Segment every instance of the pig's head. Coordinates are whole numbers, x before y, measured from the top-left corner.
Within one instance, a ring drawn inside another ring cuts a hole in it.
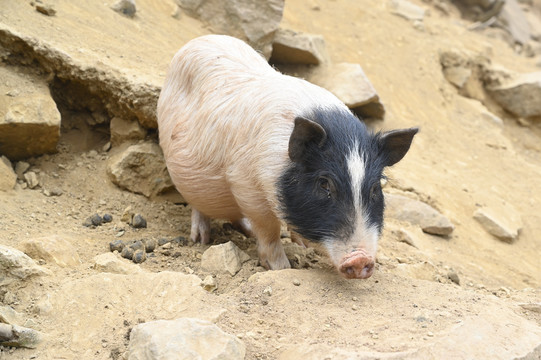
[[[393,165],[405,156],[418,129],[414,128],[373,134],[353,114],[343,111],[318,111],[308,117],[299,117],[295,119],[294,128],[289,141],[289,152],[290,164],[282,175],[278,184],[283,213],[288,224],[305,239],[322,245],[327,251],[336,268],[344,277],[362,279],[370,277],[373,272],[378,239],[381,233],[383,224],[384,199],[381,187],[382,174],[385,167]]]

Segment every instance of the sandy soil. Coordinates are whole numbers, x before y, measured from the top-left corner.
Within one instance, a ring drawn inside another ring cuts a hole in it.
[[[439,50],[464,49],[488,55],[492,61],[518,72],[536,72],[534,60],[518,55],[502,39],[466,30],[467,24],[451,6],[451,15],[445,15],[423,2],[418,4],[431,8],[422,32],[389,11],[387,2],[371,1],[364,5],[352,0],[320,1],[287,1],[282,27],[324,35],[332,61],[360,63],[381,97],[387,111],[386,120],[370,124],[378,129],[418,126],[422,129],[407,157],[388,173],[390,180],[385,191],[408,193],[433,205],[457,226],[450,238],[433,237],[410,225],[388,218],[380,245],[377,268],[370,280],[345,281],[336,274],[325,257],[318,254],[301,269],[266,273],[258,264],[254,243],[218,220],[212,223],[214,244],[231,240],[252,256],[237,275],[216,275],[217,292],[200,295],[206,305],[192,303],[194,314],[205,308],[221,328],[242,338],[247,347],[247,359],[301,358],[311,351],[339,358],[387,357],[391,356],[425,358],[420,350],[434,343],[441,353],[427,352],[437,359],[448,353],[466,359],[476,351],[477,358],[503,358],[489,352],[490,342],[475,343],[463,352],[451,345],[451,341],[461,341],[455,326],[471,323],[483,331],[483,320],[492,326],[486,334],[505,334],[498,324],[517,323],[516,335],[540,333],[541,314],[523,309],[517,304],[540,302],[541,282],[541,157],[540,124],[523,127],[506,114],[498,114],[504,121],[503,127],[480,117],[481,103],[461,97],[443,77],[439,60]],[[0,290],[0,299],[31,320],[32,326],[47,335],[45,345],[36,349],[0,349],[0,358],[11,359],[119,359],[127,349],[127,333],[134,324],[159,318],[174,318],[183,312],[155,309],[143,288],[152,284],[138,284],[124,293],[120,279],[116,286],[117,300],[100,291],[92,258],[107,251],[109,244],[123,231],[122,239],[189,237],[189,206],[175,204],[164,198],[149,199],[117,188],[106,178],[106,161],[117,149],[105,153],[101,147],[109,140],[107,127],[88,128],[74,122],[72,112],[63,111],[63,129],[58,153],[28,160],[40,177],[41,187],[33,190],[20,188],[0,195],[0,243],[17,248],[22,240],[52,234],[64,234],[76,248],[83,264],[65,269],[50,263],[43,263],[54,275],[11,285]],[[126,38],[123,59],[106,55],[116,54],[101,37],[103,32],[117,38],[129,19],[96,32],[96,37],[83,40],[77,26],[94,27],[88,13],[99,16],[100,6],[90,4],[83,14],[78,6],[54,2],[59,14],[36,26],[45,38],[59,36],[55,21],[63,30],[73,28],[73,48],[88,49],[100,61],[123,64],[126,73],[145,78],[144,71],[153,71],[164,77],[168,60],[182,43],[208,31],[194,20],[184,17],[180,23],[169,16],[174,6],[157,1],[141,2],[141,14],[136,24],[139,32],[150,31],[154,23],[168,18],[166,27],[154,31],[143,47],[134,38]],[[139,267],[148,272],[172,271],[206,277],[199,264],[205,246],[173,244],[170,249],[159,249]],[[523,227],[519,240],[512,244],[501,242],[487,233],[471,216],[478,206],[512,206],[522,215]],[[119,220],[128,205],[146,217],[149,228],[135,230]],[[84,219],[96,212],[113,214],[113,222],[93,229],[82,226]],[[398,241],[398,230],[404,228],[414,234],[417,248]],[[1,11],[6,22],[23,17],[19,4]],[[116,301],[138,305],[113,311],[103,310]],[[61,188],[64,194],[57,197],[44,196],[43,190]],[[75,335],[99,328],[100,338]],[[454,284],[447,276],[451,270],[460,276],[460,285]],[[273,293],[267,300],[262,290],[271,285]],[[52,310],[44,311],[44,299],[51,299]],[[70,302],[79,306],[73,314]],[[210,308],[227,310],[219,314]],[[173,35],[166,28],[179,31]]]

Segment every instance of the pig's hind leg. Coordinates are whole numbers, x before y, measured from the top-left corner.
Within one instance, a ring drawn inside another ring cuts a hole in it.
[[[252,226],[250,222],[247,218],[242,218],[239,220],[233,221],[232,224],[233,228],[238,231],[245,235],[247,237],[255,237],[255,234],[253,230]]]
[[[279,219],[268,217],[259,221],[258,220],[250,219],[252,229],[256,236],[258,245],[258,252],[261,265],[267,269],[273,270],[286,269],[291,267],[290,263],[285,254],[280,238],[280,232],[281,228]]]
[[[191,223],[191,230],[190,239],[194,242],[200,240],[202,245],[208,244],[210,240],[210,218],[204,215],[192,206]]]

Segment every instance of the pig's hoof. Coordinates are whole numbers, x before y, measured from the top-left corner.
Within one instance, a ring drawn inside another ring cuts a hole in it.
[[[260,264],[268,270],[276,270],[287,269],[291,268],[291,267],[290,263],[285,254],[283,252],[283,256],[279,256],[275,259],[271,260],[272,259],[264,258],[260,257]]]
[[[367,255],[365,251],[361,250],[358,250],[344,256],[340,265],[338,269],[342,275],[346,278],[351,279],[364,279],[369,278],[372,274],[374,269],[375,263],[373,257]]]
[[[190,238],[194,243],[200,240],[202,245],[208,244],[210,240],[210,218],[209,218],[202,214],[194,208],[192,208],[191,223],[191,231]]]

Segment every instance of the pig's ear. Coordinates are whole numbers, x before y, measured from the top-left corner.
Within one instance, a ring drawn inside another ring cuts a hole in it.
[[[302,117],[297,117],[294,122],[294,128],[289,141],[289,156],[292,161],[297,162],[301,162],[305,157],[306,152],[310,145],[314,144],[319,147],[323,146],[327,138],[327,135],[324,129],[318,123]]]
[[[419,130],[419,128],[411,128],[405,129],[395,130],[383,133],[379,138],[380,152],[384,159],[384,166],[392,166],[403,158],[409,149],[414,136]]]

